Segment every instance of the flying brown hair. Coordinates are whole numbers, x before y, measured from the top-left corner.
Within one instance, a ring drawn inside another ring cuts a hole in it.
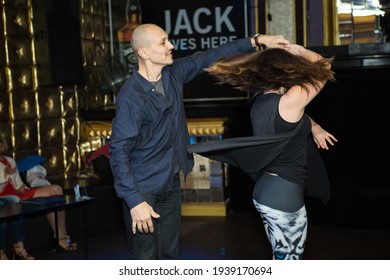
[[[221,59],[216,62],[204,70],[208,73],[212,75],[218,80],[218,84],[229,84],[242,91],[248,91],[251,93],[256,93],[263,92],[267,90],[276,90],[282,87],[288,89],[295,85],[299,85],[306,90],[309,83],[318,89],[320,82],[328,80],[335,81],[334,72],[331,70],[329,65],[333,62],[333,58],[322,58],[315,62],[311,62],[300,56],[294,55],[283,49],[275,48],[263,50],[247,54],[243,54]]]

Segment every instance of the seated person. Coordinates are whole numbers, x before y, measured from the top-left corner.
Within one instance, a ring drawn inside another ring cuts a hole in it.
[[[47,172],[45,168],[42,165],[38,164],[31,168],[26,171],[26,175],[25,182],[32,188],[41,186],[45,186],[52,185],[46,178]]]
[[[22,200],[38,197],[46,197],[56,195],[62,195],[63,193],[61,186],[52,184],[48,185],[31,188],[28,188],[22,180],[18,171],[15,161],[11,157],[3,155],[8,151],[8,147],[7,143],[3,137],[1,137],[0,142],[0,197],[7,195],[13,195],[17,196]],[[58,243],[63,250],[70,251],[77,250],[77,243],[72,242],[66,228],[65,219],[65,211],[61,209],[58,213],[58,236],[56,236],[55,225],[55,216],[53,212],[47,213],[47,218],[54,235],[53,237],[58,240]]]
[[[8,223],[12,230],[13,244],[11,248],[13,259],[17,258],[21,260],[35,260],[26,250],[24,244],[25,238],[23,228],[23,222],[22,218],[16,218],[18,219],[13,219],[9,221],[5,220],[5,221],[0,222],[0,260],[8,260],[6,252],[6,240],[7,234],[6,227]],[[11,203],[17,203],[21,200],[16,196],[4,196],[0,198],[0,207],[4,206]]]

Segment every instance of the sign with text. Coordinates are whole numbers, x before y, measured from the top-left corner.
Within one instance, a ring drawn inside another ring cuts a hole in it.
[[[248,13],[247,0],[195,0],[191,1],[179,0],[166,0],[162,1],[150,0],[141,0],[142,16],[142,23],[153,23],[158,25],[168,33],[170,42],[174,45],[175,49],[173,53],[175,58],[195,53],[195,52],[217,47],[227,42],[248,36]],[[238,91],[227,85],[216,85],[216,80],[212,77],[203,73],[185,85],[185,101],[201,101],[247,99],[247,95]]]
[[[142,23],[155,23],[164,29],[169,35],[169,39],[176,49],[175,57],[186,55],[202,50],[216,47],[227,42],[240,38],[248,36],[248,25],[246,0],[196,0],[192,1],[168,0],[161,1],[151,0],[141,0],[142,12]]]

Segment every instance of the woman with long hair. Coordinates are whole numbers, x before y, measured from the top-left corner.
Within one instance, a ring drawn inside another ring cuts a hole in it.
[[[320,55],[297,44],[291,44],[287,49],[271,49],[222,59],[205,70],[212,75],[222,84],[229,84],[242,91],[249,92],[253,95],[250,113],[254,137],[245,137],[190,145],[188,151],[203,154],[201,155],[239,166],[255,180],[253,195],[253,204],[262,217],[264,226],[273,251],[273,259],[302,259],[306,240],[308,221],[304,201],[304,197],[310,175],[309,152],[309,138],[310,132],[318,148],[328,149],[328,144],[333,145],[337,140],[333,135],[324,130],[305,114],[305,108],[318,94],[328,80],[335,81],[334,74],[331,68],[332,58],[324,58]],[[323,170],[319,170],[322,176],[317,185],[326,181]],[[325,193],[321,198],[326,201],[328,198]],[[321,191],[315,190],[315,194]]]

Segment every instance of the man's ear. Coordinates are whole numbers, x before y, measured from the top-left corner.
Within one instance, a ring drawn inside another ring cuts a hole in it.
[[[144,59],[148,59],[149,57],[145,49],[141,48],[139,48],[137,53],[138,53],[139,56]]]

